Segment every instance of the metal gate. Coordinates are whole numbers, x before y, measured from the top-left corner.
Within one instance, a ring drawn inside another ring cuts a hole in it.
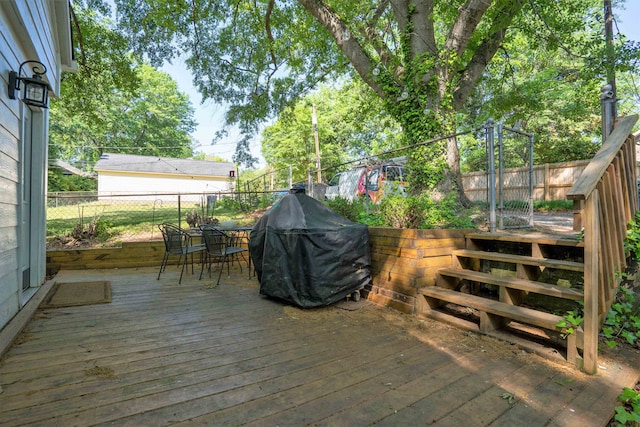
[[[486,130],[488,157],[488,188],[489,220],[490,230],[514,228],[524,228],[533,226],[533,156],[534,134],[523,132],[518,129],[504,126],[501,121],[494,125],[493,120],[489,120],[485,126]]]

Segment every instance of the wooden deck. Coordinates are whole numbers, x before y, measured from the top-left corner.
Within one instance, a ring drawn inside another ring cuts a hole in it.
[[[212,289],[211,282],[186,273],[182,285],[177,285],[178,272],[171,266],[158,282],[156,268],[59,272],[56,281],[110,280],[113,287],[111,304],[39,310],[19,339],[0,362],[0,425],[86,426],[100,424],[146,426],[175,424],[228,426],[243,425],[268,426],[358,426],[363,425],[402,426],[434,425],[445,426],[605,426],[613,414],[617,396],[624,386],[634,386],[639,376],[637,359],[604,354],[598,376],[587,376],[567,365],[556,364],[489,337],[464,332],[433,321],[420,319],[366,303],[302,310],[259,296],[257,282],[237,273]]]

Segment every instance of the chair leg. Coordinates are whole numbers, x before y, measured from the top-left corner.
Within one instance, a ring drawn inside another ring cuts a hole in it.
[[[199,280],[203,279],[202,278],[205,263],[208,261],[209,255],[207,254],[203,254],[205,255],[201,255],[201,271],[200,273]]]
[[[216,287],[218,285],[221,277],[221,274],[223,270],[225,261],[226,261],[226,255],[227,254],[223,255],[218,276],[216,283]]]
[[[158,275],[157,280],[159,280],[161,274],[164,270],[166,268],[166,264],[168,260],[168,255],[169,255],[166,251],[163,257]]]
[[[236,259],[238,259],[237,260],[239,267],[240,272],[242,275],[242,263],[240,258],[242,257],[242,258],[246,263],[246,259],[244,259],[244,257],[242,253],[237,253],[232,256]]]
[[[181,284],[181,279],[182,279],[185,267],[186,265],[187,267],[188,259],[188,254],[185,254],[184,257],[184,261],[182,264],[181,272],[179,280],[179,282],[177,283]]]

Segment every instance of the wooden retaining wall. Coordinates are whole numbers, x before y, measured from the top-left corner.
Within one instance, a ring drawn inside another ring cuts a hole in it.
[[[415,314],[415,302],[418,288],[435,284],[436,273],[439,268],[451,266],[451,254],[453,250],[464,248],[465,242],[464,235],[471,230],[424,230],[369,227],[372,264],[373,285],[366,298],[378,304],[391,307],[399,311],[409,314]]]
[[[121,248],[81,249],[47,250],[47,275],[52,275],[63,269],[72,270],[110,268],[126,268],[156,266],[160,266],[164,253],[164,242],[160,241],[128,242],[123,242]],[[177,257],[170,257],[169,264],[177,264]]]
[[[464,234],[471,230],[422,230],[369,227],[373,282],[371,288],[365,290],[366,297],[377,304],[387,306],[408,314],[414,314],[417,288],[434,284],[437,269],[451,265],[451,251],[464,248]],[[53,250],[47,251],[47,274],[52,275],[63,269],[76,270],[80,269],[121,268],[159,266],[164,253],[163,241],[147,241],[145,242],[124,242],[121,248]],[[171,257],[170,262],[176,263],[177,257]]]

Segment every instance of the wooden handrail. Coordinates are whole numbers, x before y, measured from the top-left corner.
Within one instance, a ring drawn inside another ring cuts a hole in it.
[[[624,247],[627,225],[635,216],[638,209],[638,196],[635,142],[639,134],[631,134],[631,130],[638,120],[638,116],[634,115],[619,119],[614,129],[596,155],[586,167],[574,186],[566,196],[574,201],[574,205],[579,211],[578,219],[584,227],[584,302],[583,343],[583,370],[594,375],[598,369],[598,337],[599,331],[615,298],[619,282],[618,274],[626,268],[627,254]]]
[[[594,189],[608,168],[631,133],[631,131],[638,119],[638,115],[632,115],[621,118],[610,135],[607,138],[598,152],[584,170],[573,187],[567,194],[567,198],[571,200],[585,200]]]

